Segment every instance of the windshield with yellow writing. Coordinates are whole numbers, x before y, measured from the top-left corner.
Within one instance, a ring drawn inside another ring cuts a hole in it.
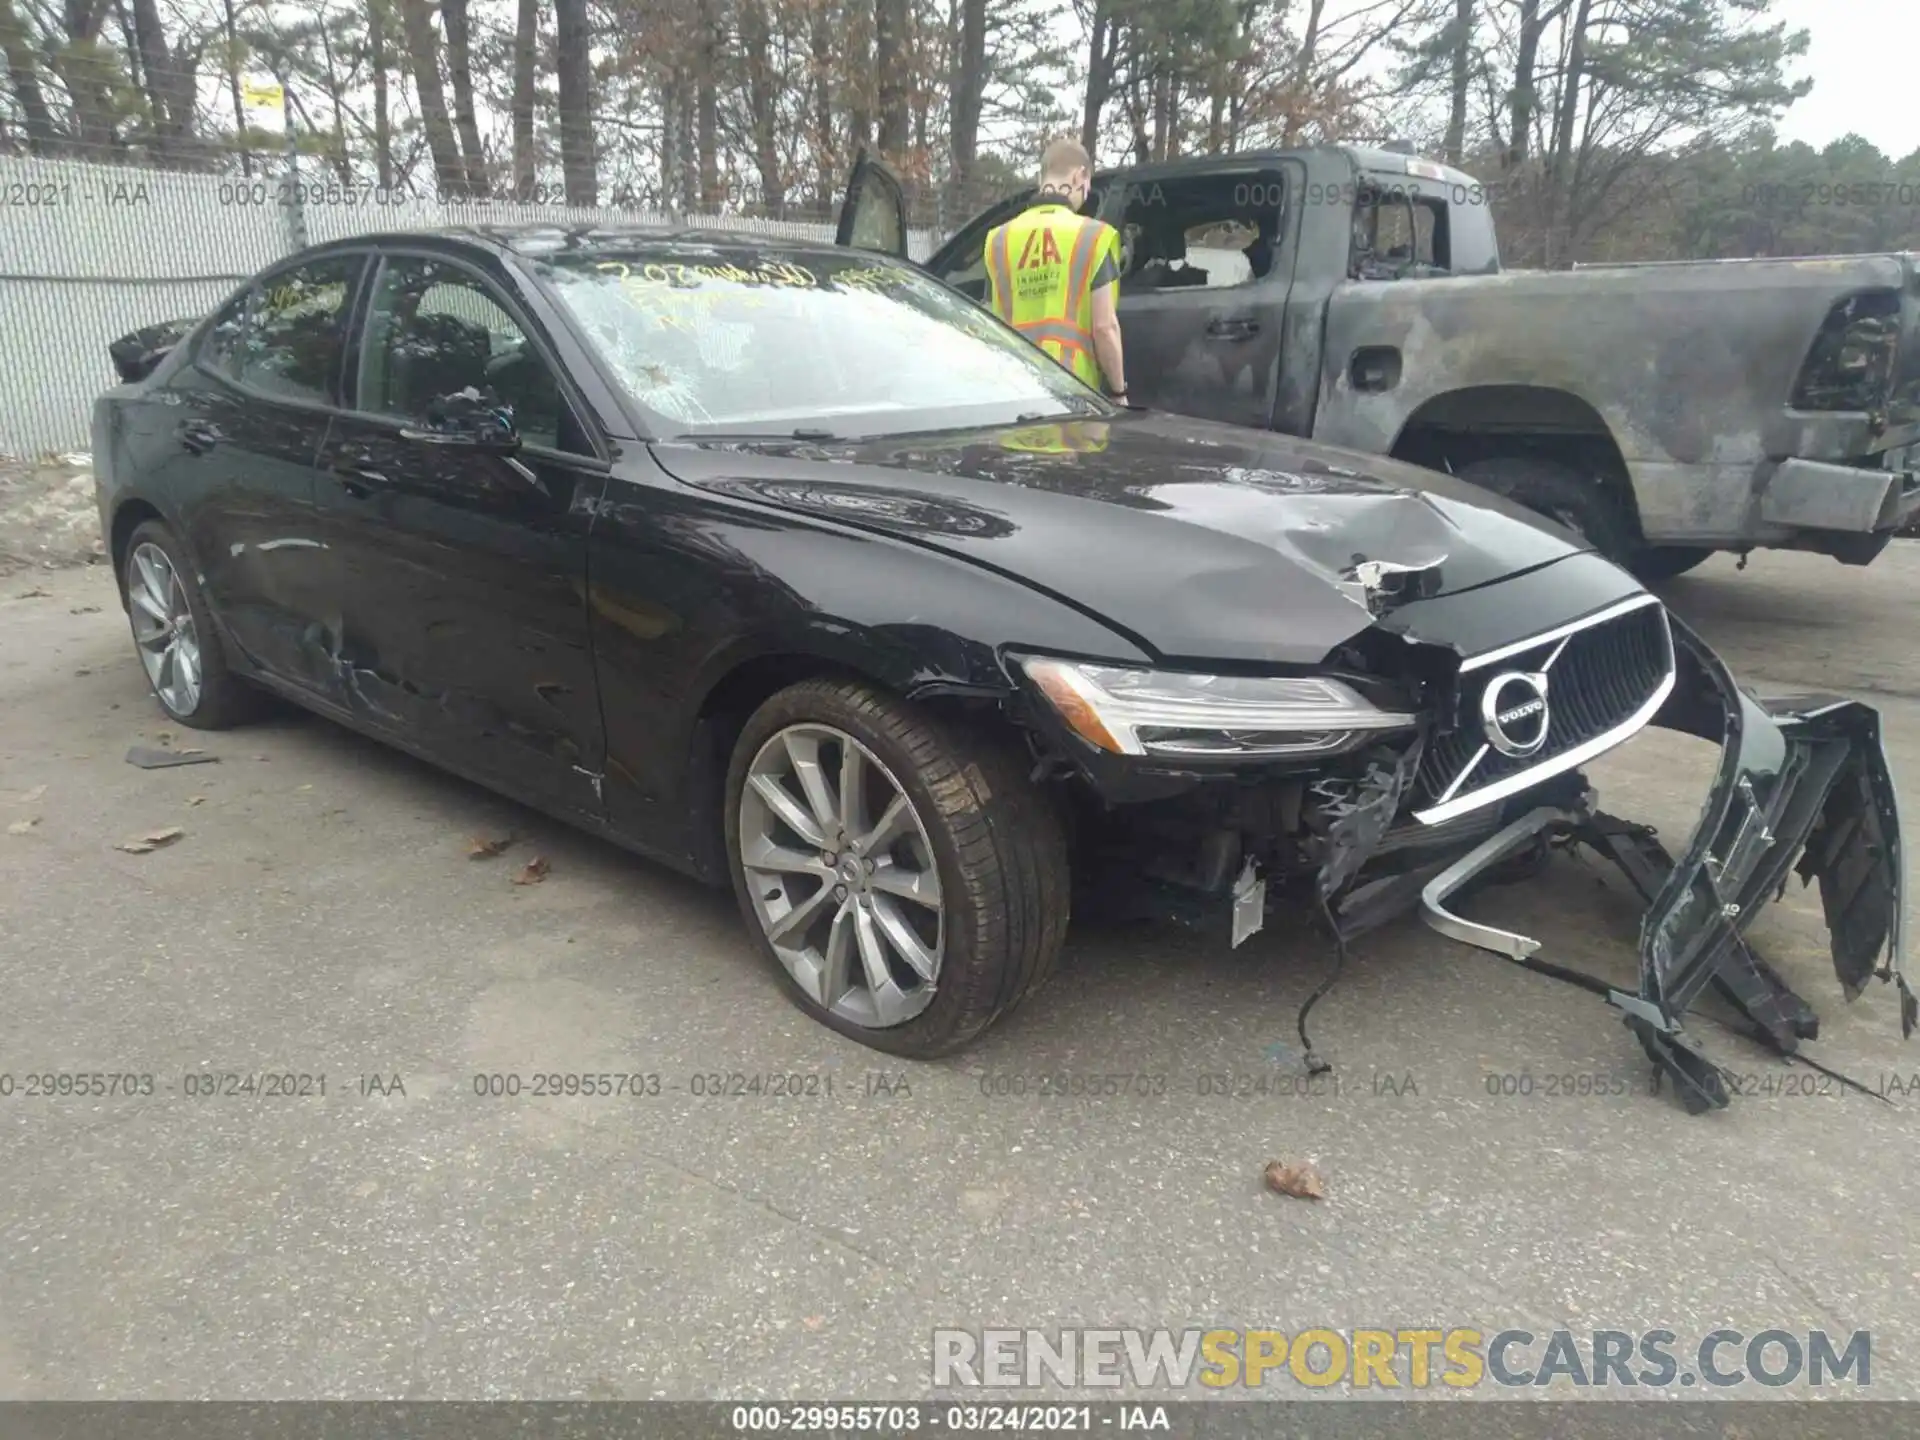
[[[723,251],[701,247],[664,246],[615,258],[561,256],[542,265],[544,276],[631,395],[674,434],[827,432],[850,437],[1084,414],[1103,409],[1103,403],[1064,369],[966,298],[907,266],[859,253]]]

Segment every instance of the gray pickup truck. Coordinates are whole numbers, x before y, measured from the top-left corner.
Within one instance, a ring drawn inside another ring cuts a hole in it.
[[[1154,408],[1295,434],[1444,470],[1507,495],[1565,524],[1646,580],[1678,575],[1716,551],[1798,548],[1865,565],[1920,513],[1920,255],[1891,255],[1614,265],[1560,272],[1503,270],[1486,189],[1466,173],[1395,151],[1331,147],[1183,160],[1100,173],[1086,208],[1121,231],[1125,260],[1119,300],[1132,401]],[[905,255],[907,234],[901,185],[882,163],[864,155],[856,165],[840,219],[840,242]],[[923,264],[950,285],[985,300],[984,237],[1031,198],[1022,193],[970,219]]]

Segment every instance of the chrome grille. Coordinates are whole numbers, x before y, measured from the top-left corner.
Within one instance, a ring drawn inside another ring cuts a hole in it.
[[[1414,787],[1412,809],[1419,820],[1432,825],[1490,803],[1592,759],[1646,725],[1673,686],[1674,654],[1665,610],[1653,596],[1645,596],[1612,608],[1588,620],[1464,663],[1452,729],[1431,739]],[[1484,692],[1498,677],[1512,671],[1545,673],[1549,680],[1546,741],[1538,751],[1523,758],[1503,754],[1490,743],[1480,711]]]

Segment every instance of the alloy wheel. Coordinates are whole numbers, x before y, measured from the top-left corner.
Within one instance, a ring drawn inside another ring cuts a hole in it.
[[[128,562],[129,613],[138,649],[150,683],[165,708],[176,717],[190,716],[199,707],[202,683],[200,640],[183,582],[166,553],[156,544],[143,543],[136,547]]]
[[[845,1021],[871,1029],[900,1025],[922,1012],[934,997],[945,937],[942,889],[927,829],[904,787],[871,750],[845,731],[820,723],[797,723],[774,733],[753,757],[739,800],[738,850],[757,920],[775,954],[808,998]]]

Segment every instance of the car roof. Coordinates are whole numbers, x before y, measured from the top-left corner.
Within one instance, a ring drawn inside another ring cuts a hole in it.
[[[1118,165],[1097,171],[1096,182],[1109,183],[1117,177],[1144,181],[1174,179],[1188,175],[1302,157],[1314,152],[1338,154],[1360,171],[1390,174],[1411,173],[1408,162],[1413,162],[1428,170],[1439,169],[1449,184],[1473,184],[1473,177],[1456,167],[1438,163],[1423,155],[1355,144],[1328,144],[1283,148],[1265,148],[1217,154],[1190,155],[1140,164]]]
[[[806,254],[845,253],[833,243],[754,231],[662,225],[567,225],[524,223],[520,224],[435,227],[368,232],[313,246],[302,254],[316,255],[377,245],[417,245],[424,243],[540,258],[557,255],[614,256],[657,247],[682,246]]]

